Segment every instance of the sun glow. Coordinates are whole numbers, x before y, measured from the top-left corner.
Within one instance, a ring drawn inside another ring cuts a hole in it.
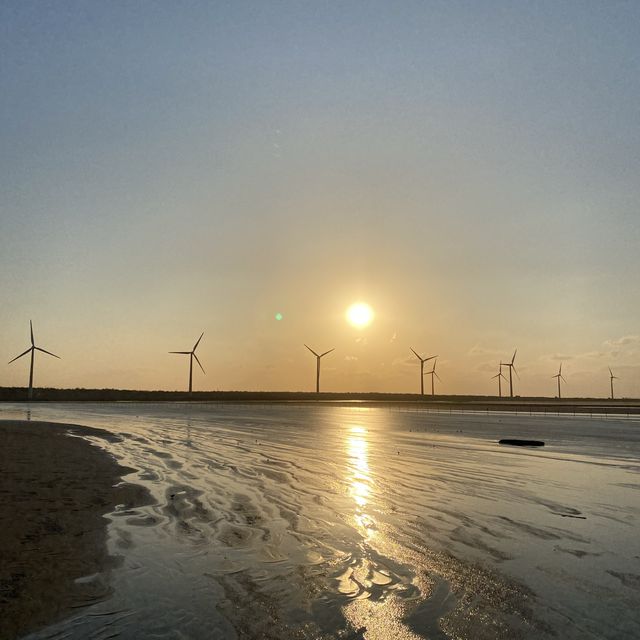
[[[366,303],[359,302],[353,304],[347,309],[346,314],[347,321],[353,326],[357,328],[363,328],[369,326],[373,320],[374,316],[373,309]]]

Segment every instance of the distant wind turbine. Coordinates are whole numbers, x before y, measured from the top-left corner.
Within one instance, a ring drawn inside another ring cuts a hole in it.
[[[614,397],[614,387],[613,380],[618,379],[620,379],[614,375],[609,367],[610,376],[610,380],[611,398],[613,401]]]
[[[517,349],[516,349],[510,362],[502,364],[501,365],[509,368],[509,381],[510,397],[513,398],[513,386],[512,382],[513,378],[512,375],[514,371],[518,377],[519,377],[515,368],[514,363],[517,352]]]
[[[430,360],[439,357],[437,356],[431,356],[426,358],[422,358],[417,352],[410,347],[410,349],[419,360],[420,362],[420,371],[421,391],[421,395],[424,395],[424,363]]]
[[[189,394],[193,393],[192,392],[192,377],[193,363],[194,357],[204,374],[207,375],[195,352],[205,332],[203,332],[195,344],[191,351],[180,351],[168,352],[174,354],[181,354],[190,356],[189,376]]]
[[[437,377],[440,382],[442,382],[442,381],[436,371],[436,367],[437,359],[434,359],[433,366],[431,371],[427,371],[424,375],[431,375],[431,392],[432,398],[435,394],[434,379],[434,376]]]
[[[36,346],[34,340],[33,327],[30,319],[30,329],[31,347],[24,352],[8,362],[10,364],[30,352],[31,354],[28,394],[28,398],[30,401],[33,397],[33,384],[34,362],[35,351],[37,350],[52,356],[56,358],[61,359],[60,357],[42,348]]]
[[[492,376],[492,379],[498,378],[499,392],[499,398],[503,397],[502,396],[501,383],[502,379],[506,379],[502,372],[502,366],[504,366],[502,362],[500,362],[500,366],[499,371],[496,375]]]
[[[335,350],[335,347],[321,354],[316,353],[313,349],[311,349],[308,345],[304,344],[304,345],[316,358],[317,364],[316,387],[316,393],[319,393],[320,371],[321,362],[321,358]]]
[[[562,363],[560,363],[559,372],[555,375],[551,377],[557,379],[558,391],[558,398],[561,399],[561,381],[566,382],[565,378],[562,375]]]

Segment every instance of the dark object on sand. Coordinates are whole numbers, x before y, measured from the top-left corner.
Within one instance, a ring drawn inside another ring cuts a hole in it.
[[[498,443],[500,444],[516,446],[530,446],[539,447],[545,445],[544,441],[533,440],[517,439],[501,439]]]

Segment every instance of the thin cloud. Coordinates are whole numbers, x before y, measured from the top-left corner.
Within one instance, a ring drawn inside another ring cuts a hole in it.
[[[601,358],[607,355],[609,355],[604,352],[600,351],[590,351],[579,355],[578,357],[583,358],[592,359]]]
[[[483,347],[478,344],[476,344],[469,350],[468,355],[471,356],[488,356],[505,357],[505,352],[494,349]]]
[[[567,354],[557,353],[552,354],[546,354],[539,357],[539,360],[544,362],[547,361],[552,361],[559,362],[573,360],[576,356],[571,355]]]
[[[414,368],[418,364],[418,360],[413,356],[407,356],[405,357],[398,357],[393,360],[392,365],[393,368],[401,368],[405,370],[410,368]]]
[[[492,362],[484,362],[476,365],[476,371],[483,373],[491,373],[495,374],[498,372],[499,364]]]
[[[603,344],[608,347],[613,348],[618,348],[626,346],[640,344],[640,335],[628,335],[616,339],[612,339],[606,340]]]

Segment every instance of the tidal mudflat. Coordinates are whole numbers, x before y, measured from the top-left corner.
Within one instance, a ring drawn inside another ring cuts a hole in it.
[[[108,551],[121,559],[108,576],[110,590],[101,601],[70,611],[65,619],[32,633],[29,638],[432,638],[640,638],[640,422],[631,419],[475,414],[441,414],[398,409],[322,406],[115,403],[83,404],[1,405],[0,419],[42,420],[101,428],[121,437],[112,441],[84,436],[134,470],[126,479],[147,488],[154,503],[133,509],[122,505],[109,514]],[[545,440],[543,449],[504,447],[497,440],[512,437]]]

